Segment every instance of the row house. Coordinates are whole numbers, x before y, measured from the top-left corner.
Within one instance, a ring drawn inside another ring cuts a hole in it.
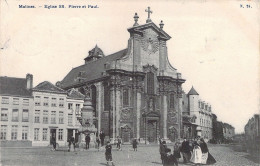
[[[84,96],[74,90],[68,92],[58,87],[47,81],[42,82],[33,88],[33,77],[31,74],[27,74],[26,78],[0,77],[1,113],[1,146],[46,146],[50,145],[51,138],[55,138],[57,143],[61,146],[67,145],[67,139],[72,136],[76,136],[72,129],[76,129],[75,126],[79,126],[76,115],[80,115],[80,109],[83,105]],[[75,110],[69,109],[75,105]]]

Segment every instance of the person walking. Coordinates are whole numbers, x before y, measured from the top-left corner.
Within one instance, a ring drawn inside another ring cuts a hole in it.
[[[120,137],[118,135],[117,137],[117,148],[118,150],[122,150],[121,146],[122,142]]]
[[[101,141],[101,146],[105,146],[104,145],[105,134],[101,131],[99,136]]]
[[[133,141],[133,147],[134,151],[137,151],[137,145],[138,143],[136,137]]]
[[[112,157],[112,147],[109,141],[108,141],[106,146],[105,149],[106,149],[105,153],[105,157],[107,162],[107,166],[109,166],[109,160],[112,164],[112,166],[114,166],[113,160]]]
[[[161,156],[162,164],[164,164],[164,161],[166,157],[166,150],[167,148],[166,143],[167,142],[163,141],[162,142],[160,145],[159,151]]]
[[[179,162],[179,158],[181,158],[180,150],[181,144],[179,138],[174,145],[174,150],[173,154],[177,161]]]
[[[86,145],[86,149],[89,149],[90,137],[88,133],[85,138]]]
[[[51,150],[56,151],[56,138],[53,136],[51,140],[52,146],[53,144],[53,149]]]
[[[190,151],[189,141],[185,140],[187,139],[185,137],[184,140],[182,143],[180,151],[182,152],[183,159],[183,163],[185,163],[189,162],[191,154]]]
[[[98,137],[96,137],[97,148],[99,152],[100,144],[100,138]]]
[[[202,152],[200,146],[198,142],[198,138],[195,142],[194,140],[194,146],[192,155],[190,161],[196,165],[200,165],[202,162]]]
[[[208,165],[216,163],[216,161],[212,155],[210,154],[206,143],[202,137],[200,140],[200,146],[202,153],[202,159],[201,163],[203,164],[207,164]]]
[[[68,152],[70,152],[72,142],[71,144],[71,138],[68,138],[68,142],[67,140],[68,144]]]

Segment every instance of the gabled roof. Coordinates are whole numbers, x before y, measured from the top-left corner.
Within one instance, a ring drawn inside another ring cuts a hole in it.
[[[193,86],[192,87],[190,91],[189,91],[188,95],[199,95],[196,90],[195,90]]]
[[[85,100],[84,99],[85,96],[77,90],[73,88],[70,90],[69,90],[68,94],[68,98],[77,99]]]
[[[0,77],[0,94],[3,95],[20,96],[31,96],[31,92],[28,88],[27,90],[27,82],[25,78],[21,78],[7,77]]]
[[[130,32],[142,33],[140,34],[144,33],[142,32],[144,29],[153,28],[159,35],[158,37],[163,39],[168,40],[172,37],[168,34],[162,29],[161,29],[156,25],[152,22],[149,22],[149,23],[141,25],[136,26],[129,28],[128,29],[129,33]]]
[[[91,61],[85,64],[78,67],[72,69],[65,77],[61,82],[61,87],[66,89],[67,88],[78,84],[83,82],[79,82],[79,78],[85,82],[92,81],[106,76],[102,75],[103,72],[106,71],[105,66],[105,64],[109,64],[114,61],[126,55],[127,51],[127,49],[123,49],[125,50],[122,50],[113,54],[106,56],[95,61]],[[85,74],[78,74],[82,72]]]
[[[46,92],[53,93],[66,94],[68,93],[64,90],[58,87],[47,81],[45,81],[39,84],[31,90],[35,91]]]

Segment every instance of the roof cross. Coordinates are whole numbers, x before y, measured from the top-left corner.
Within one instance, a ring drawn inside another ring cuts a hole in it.
[[[146,21],[146,23],[148,23],[152,21],[150,18],[150,14],[152,14],[152,10],[151,12],[150,7],[147,7],[149,8],[144,11],[147,12],[148,12],[148,17]]]

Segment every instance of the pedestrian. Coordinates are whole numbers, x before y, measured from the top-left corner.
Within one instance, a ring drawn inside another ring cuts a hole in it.
[[[177,161],[179,161],[179,158],[181,158],[180,150],[181,146],[179,138],[174,145],[174,150],[173,154]]]
[[[133,141],[133,147],[134,151],[137,151],[137,145],[138,143],[136,137]]]
[[[53,149],[51,150],[56,151],[56,138],[53,136],[51,140],[52,146],[53,144]]]
[[[105,133],[104,133],[101,131],[99,136],[101,141],[101,146],[104,146]]]
[[[190,157],[191,155],[190,150],[189,141],[185,140],[187,139],[185,137],[184,140],[182,143],[180,151],[181,151],[183,158],[183,163],[186,163],[190,161]]]
[[[216,161],[212,155],[210,154],[206,143],[202,137],[200,140],[200,146],[202,153],[202,159],[201,163],[203,164],[207,164],[207,165],[216,163]]]
[[[163,141],[162,142],[160,145],[159,151],[161,156],[162,164],[164,164],[164,160],[166,157],[166,150],[167,148],[166,143],[167,142]]]
[[[100,138],[98,137],[96,137],[97,148],[99,152],[100,142]]]
[[[90,137],[88,133],[85,138],[86,145],[86,149],[89,149]]]
[[[171,155],[171,150],[172,149],[166,148],[166,155],[164,161],[163,166],[178,166],[178,162],[176,158],[172,153]]]
[[[106,146],[105,149],[106,149],[105,153],[105,157],[107,162],[107,166],[109,166],[109,160],[112,164],[112,166],[114,166],[114,164],[112,158],[112,147],[109,141],[108,141]]]
[[[73,144],[73,148],[75,152],[75,139],[72,135],[70,139],[72,146]]]
[[[70,151],[72,142],[71,144],[71,138],[68,138],[68,142],[67,140],[68,144],[68,148],[69,146],[68,151],[69,153]]]
[[[118,135],[117,137],[117,148],[118,150],[122,150],[121,146],[122,142],[120,137]]]
[[[194,140],[194,146],[192,155],[190,161],[196,165],[200,165],[202,161],[202,152],[200,146],[198,142],[198,138],[195,142]]]

